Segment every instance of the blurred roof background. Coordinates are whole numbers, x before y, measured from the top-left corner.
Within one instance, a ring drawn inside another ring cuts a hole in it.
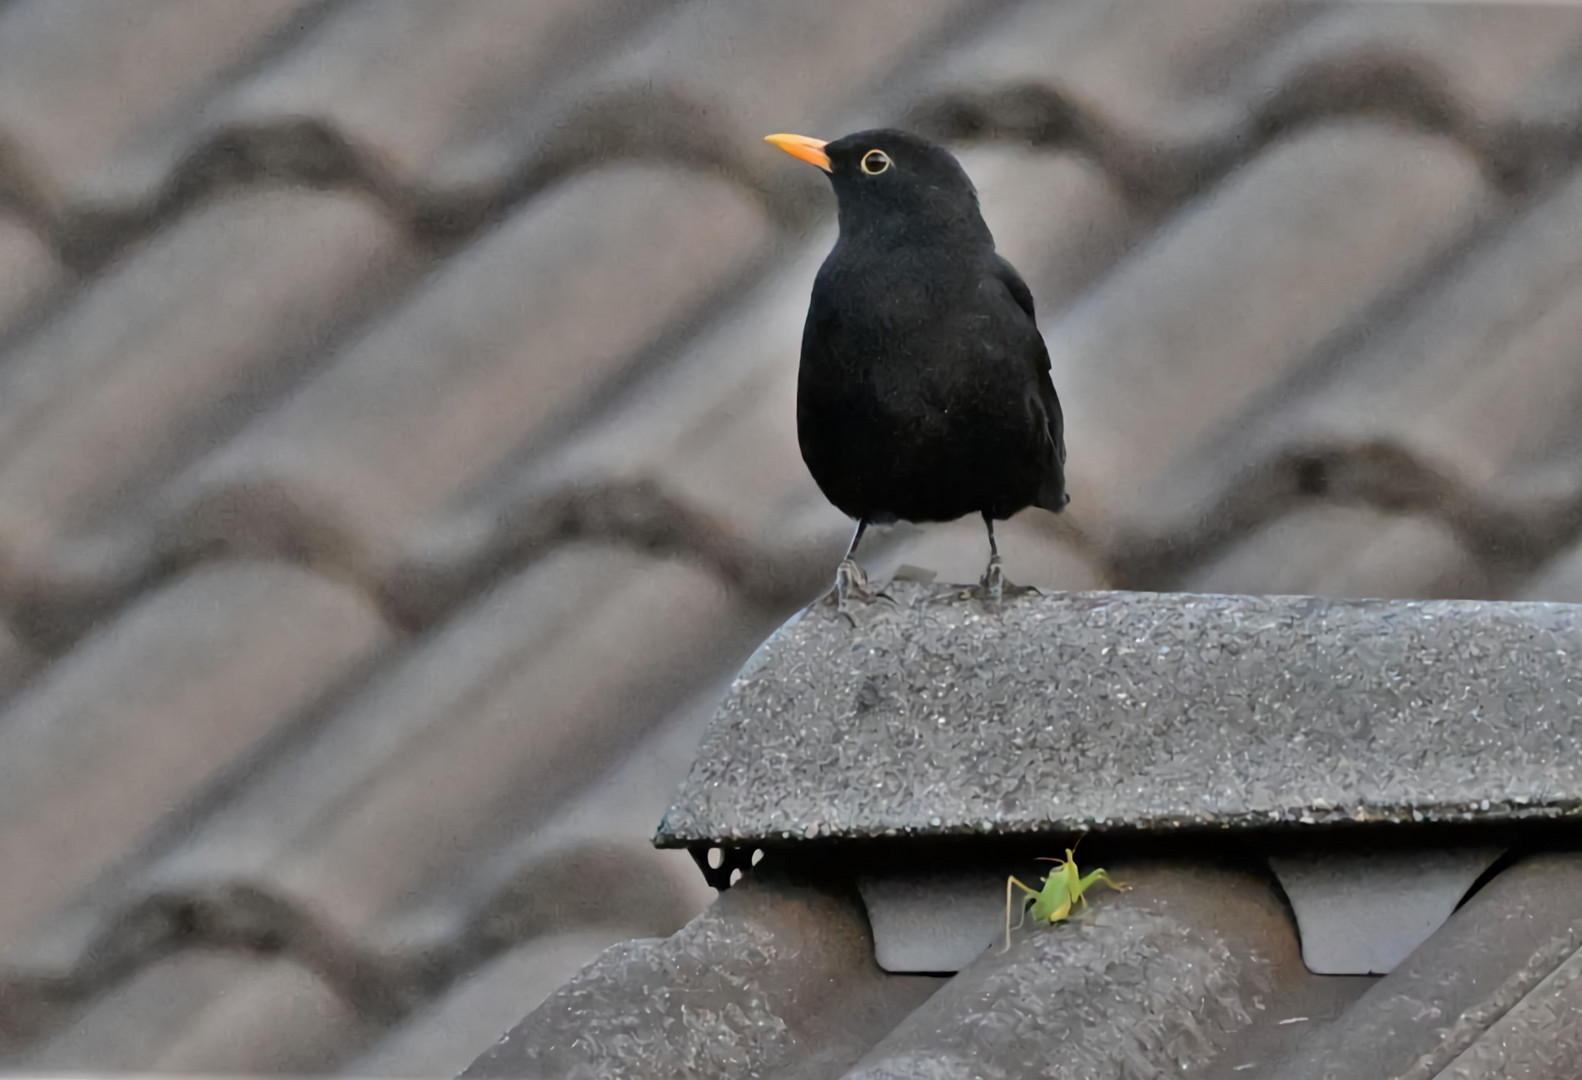
[[[832,137],[876,123],[903,123],[956,145],[1004,251],[1032,285],[1067,415],[1072,505],[1062,519],[1031,512],[1001,530],[1010,578],[1047,586],[1582,600],[1582,11],[1562,6],[1194,0],[532,0],[0,0],[0,1065],[19,1069],[451,1076],[609,942],[672,933],[712,897],[687,856],[647,842],[727,678],[768,631],[827,586],[850,529],[806,478],[792,430],[796,359],[810,280],[834,233],[827,183],[760,141],[771,130]],[[865,560],[877,574],[907,562],[970,581],[984,563],[980,524],[877,536]]]

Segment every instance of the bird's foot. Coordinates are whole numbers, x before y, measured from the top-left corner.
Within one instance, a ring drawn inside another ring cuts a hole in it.
[[[994,601],[998,601],[1002,599],[1006,582],[1003,571],[1003,564],[1000,556],[996,553],[990,559],[980,581],[980,588],[985,598]]]
[[[979,584],[980,592],[984,599],[993,602],[999,602],[1007,596],[1017,596],[1040,593],[1036,587],[1015,585],[1007,580],[1005,576],[1001,557],[998,554],[991,556]]]
[[[853,558],[848,557],[839,564],[836,572],[835,593],[838,603],[843,607],[850,601],[855,599],[865,603],[871,603],[883,594],[871,586],[865,572]]]
[[[837,612],[856,624],[850,613],[854,602],[867,606],[880,599],[894,603],[889,595],[871,585],[863,569],[851,557],[842,561],[837,568],[835,585],[827,599]]]

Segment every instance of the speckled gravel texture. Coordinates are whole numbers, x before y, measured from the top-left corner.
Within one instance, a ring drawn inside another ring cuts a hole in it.
[[[841,1075],[852,1061],[927,999],[943,980],[889,976],[878,969],[860,902],[852,892],[756,877],[730,890],[670,939],[629,941],[613,946],[576,975],[467,1070],[464,1079],[563,1080],[703,1080],[773,1076],[782,1080],[810,1080]]]
[[[1132,593],[1030,594],[993,604],[958,588],[895,582],[887,590],[897,603],[860,604],[853,622],[820,604],[779,630],[739,674],[655,840],[661,845],[839,837],[1046,832],[1093,828],[1247,827],[1351,821],[1488,821],[1573,815],[1582,810],[1582,607],[1558,604],[1382,601]]]
[[[1264,1001],[1279,994],[1282,979],[1300,979],[1296,943],[1279,905],[1263,884],[1248,876],[1209,870],[1164,867],[1129,871],[1130,892],[1106,895],[1084,914],[1056,928],[1017,934],[1010,952],[1001,952],[997,942],[871,1050],[845,1080],[975,1080],[982,1077],[1047,1077],[1062,1080],[1122,1080],[1202,1072],[1247,1027],[1270,1020]]]

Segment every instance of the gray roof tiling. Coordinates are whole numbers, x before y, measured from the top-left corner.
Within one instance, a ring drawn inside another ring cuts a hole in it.
[[[28,927],[0,955],[16,969],[63,979],[74,994],[116,970],[134,971],[172,949],[265,941],[385,1022],[516,945],[548,932],[596,926],[649,933],[669,933],[697,909],[701,884],[685,856],[657,857],[642,840],[687,755],[644,740],[654,719],[679,702],[707,656],[740,654],[767,629],[702,571],[621,551],[563,548],[486,595],[416,645],[387,650],[380,677],[326,699],[300,719],[295,739],[256,752],[241,782],[214,792],[204,813],[172,835],[139,840],[143,858],[126,865],[105,865],[101,848],[122,850],[149,802],[204,779],[212,756],[191,745],[181,757],[150,743],[148,763],[103,739],[104,768],[141,768],[142,794],[102,795],[91,835],[99,880],[80,874],[74,903],[58,888],[53,912],[40,899],[2,927]],[[647,747],[644,759],[670,763],[651,778],[640,769],[617,775],[626,791],[590,790],[601,806],[577,808],[578,789],[598,779],[599,762],[633,744]],[[337,655],[315,637],[300,635],[290,643],[328,664]],[[21,839],[57,843],[72,838],[43,820]],[[574,661],[606,672],[599,680],[571,681],[558,677]],[[152,730],[137,714],[115,714],[123,737]],[[314,623],[347,649],[355,639],[321,616]],[[291,1009],[290,994],[269,992],[258,1010]],[[193,626],[208,648],[226,650],[231,642]],[[279,663],[244,671],[290,677]],[[65,763],[37,777],[41,784],[66,772]],[[312,689],[304,671],[292,681],[302,694]],[[615,810],[641,791],[637,812]],[[249,976],[237,978],[233,993],[249,994]],[[212,702],[196,684],[193,709]],[[176,712],[159,718],[172,728],[186,719]],[[76,864],[58,860],[52,881]],[[54,1013],[39,1023],[45,1032],[60,1023]],[[187,910],[194,902],[208,914],[196,920]],[[13,895],[20,904],[44,885]],[[135,936],[114,928],[141,925]]]
[[[16,215],[0,212],[0,332],[10,331],[20,316],[38,307],[67,280],[67,275],[48,242]]]
[[[157,189],[169,168],[147,160],[151,136],[166,125],[170,115],[213,93],[217,84],[280,36],[327,7],[322,0],[258,0],[240,7],[218,0],[149,0],[109,9],[93,0],[20,0],[0,11],[0,138],[9,143],[16,174],[0,176],[0,181],[35,211],[52,219],[114,200],[133,182]]]
[[[459,252],[367,335],[342,349],[283,406],[268,413],[171,486],[182,541],[201,545],[219,540],[243,547],[268,531],[254,518],[277,512],[272,498],[248,506],[248,490],[274,492],[344,546],[342,570],[375,585],[417,543],[416,528],[552,421],[586,410],[588,399],[638,361],[647,342],[686,318],[760,259],[770,234],[755,202],[725,181],[671,167],[625,165],[579,174],[502,222],[475,246]]]
[[[1069,1080],[1173,1074],[1224,1080],[1249,1076],[1278,1080],[1440,1077],[1558,1079],[1574,1076],[1580,1050],[1574,1000],[1581,928],[1575,855],[1550,855],[1518,861],[1473,897],[1395,971],[1378,979],[1311,975],[1303,966],[1277,894],[1253,872],[1226,865],[1140,864],[1117,871],[1132,888],[1103,898],[1084,918],[1018,936],[1009,952],[994,946],[936,991],[926,976],[880,976],[872,996],[928,995],[896,1024],[871,1008],[855,1011],[844,989],[856,969],[872,984],[864,941],[851,942],[839,963],[827,955],[846,933],[837,912],[823,914],[824,941],[810,942],[804,910],[844,900],[839,884],[825,882],[810,903],[807,885],[781,873],[756,873],[670,940],[619,945],[579,973],[465,1072],[463,1077],[762,1077],[931,1078],[1036,1075]],[[819,978],[833,992],[791,993],[798,976]],[[846,1020],[838,1037],[819,1029]],[[745,940],[734,951],[719,948],[735,936]],[[788,963],[795,947],[806,964]]]
[[[227,89],[199,112],[195,129],[182,132],[178,151],[233,132],[242,136],[320,125],[332,132],[367,182],[414,209],[425,200],[453,190],[496,199],[507,175],[500,162],[487,171],[463,172],[457,165],[479,155],[473,147],[511,128],[513,114],[534,111],[534,96],[554,92],[555,81],[639,27],[650,10],[667,6],[628,0],[536,0],[528,5],[511,0],[474,0],[464,5],[435,5],[424,0],[358,0],[331,5],[294,48]],[[289,139],[279,167],[291,168]],[[302,145],[310,145],[306,130],[299,131]]]
[[[1182,576],[1181,587],[1200,594],[1241,590],[1257,593],[1393,598],[1438,597],[1475,600],[1497,594],[1488,572],[1454,529],[1434,515],[1395,514],[1366,505],[1327,504],[1302,505],[1247,532],[1205,565]],[[1563,599],[1547,593],[1544,599]]]
[[[288,960],[267,960],[239,953],[189,950],[149,965],[104,994],[72,1024],[31,1047],[16,1060],[20,1068],[45,1074],[99,1070],[112,1061],[118,1069],[171,1073],[197,1068],[218,1073],[222,1067],[303,1075],[324,1069],[339,1047],[357,1040],[359,1024],[355,1011],[328,986]],[[249,1020],[248,1009],[257,1009],[271,997],[295,1004],[298,1013],[286,1023],[258,1024]],[[247,987],[246,1001],[221,999]],[[231,1026],[232,1045],[224,1047],[223,1025]],[[271,1041],[259,1046],[258,1034]]]
[[[13,345],[0,378],[0,509],[14,561],[42,563],[44,576],[57,548],[89,531],[144,516],[153,488],[194,450],[222,438],[309,368],[315,348],[409,279],[415,264],[405,238],[372,201],[349,195],[275,190],[243,194],[204,206],[130,253],[33,333]]]
[[[1223,541],[1315,494],[1425,512],[1444,520],[1476,559],[1529,561],[1549,552],[1582,522],[1575,497],[1582,460],[1569,445],[1582,385],[1568,345],[1575,337],[1578,199],[1582,197],[1582,179],[1573,173],[1514,218],[1474,238],[1422,287],[1328,352],[1299,394],[1286,386],[1267,403],[1170,465],[1122,526],[1118,558],[1141,563],[1136,573],[1155,575],[1202,558]],[[1156,546],[1160,562],[1147,567]]]
[[[784,1075],[809,1078],[835,1075],[932,994],[941,980],[926,976],[890,976],[876,966],[862,908],[852,891],[790,881],[766,888],[753,884],[729,892],[674,937],[664,940],[636,940],[613,946],[549,998],[549,1002],[464,1073],[468,1077]],[[631,991],[648,986],[640,1004]]]
[[[392,641],[391,631],[367,599],[348,587],[287,565],[236,562],[203,567],[148,595],[20,691],[0,721],[0,862],[32,869],[9,880],[0,898],[0,945],[8,946],[103,870],[144,846],[170,815],[231,771],[246,754],[279,734],[298,711],[352,675]]]
[[[1407,133],[1376,124],[1348,122],[1309,128],[1279,142],[1158,230],[1143,247],[1064,314],[1042,320],[1057,388],[1072,404],[1067,410],[1067,445],[1087,450],[1072,454],[1067,467],[1074,514],[1091,530],[1147,498],[1155,476],[1211,431],[1231,421],[1305,363],[1325,338],[1424,270],[1477,222],[1487,203],[1487,189],[1465,149],[1450,140]]]
[[[1528,583],[1523,599],[1548,599],[1572,603],[1582,603],[1582,545],[1575,545],[1555,559]]]

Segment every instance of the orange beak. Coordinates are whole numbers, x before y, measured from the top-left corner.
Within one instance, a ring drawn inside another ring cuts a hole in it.
[[[794,134],[772,134],[765,137],[766,141],[799,160],[815,165],[827,172],[831,172],[831,162],[824,150],[827,141]]]

